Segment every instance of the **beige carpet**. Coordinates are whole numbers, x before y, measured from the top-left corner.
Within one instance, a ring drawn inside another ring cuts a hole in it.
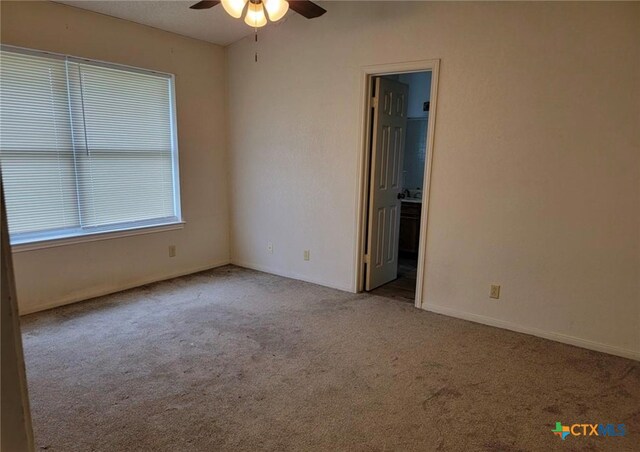
[[[640,443],[640,363],[418,310],[410,304],[367,294],[356,295],[235,267],[223,268],[169,281],[25,317],[22,324],[37,447],[51,451],[89,451],[346,450],[369,451],[448,450],[455,451],[496,450],[637,450]],[[569,437],[564,441],[551,433],[556,421],[567,423],[624,423],[629,434],[624,437]]]

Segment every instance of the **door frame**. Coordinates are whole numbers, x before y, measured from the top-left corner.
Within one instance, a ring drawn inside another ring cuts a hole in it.
[[[356,231],[355,258],[356,268],[354,285],[356,292],[362,292],[364,288],[365,271],[364,262],[364,252],[366,248],[366,234],[365,230],[368,226],[368,191],[370,176],[370,157],[371,99],[372,79],[376,76],[416,72],[432,72],[429,115],[427,126],[428,134],[423,185],[422,209],[420,227],[415,299],[415,307],[422,308],[423,298],[424,281],[426,274],[426,245],[434,142],[440,60],[436,59],[416,61],[363,66],[360,73],[361,84],[360,117],[361,130],[359,146],[357,179],[358,189],[356,216]]]

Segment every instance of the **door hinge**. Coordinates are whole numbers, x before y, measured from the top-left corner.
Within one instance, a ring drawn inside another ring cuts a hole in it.
[[[363,257],[363,261],[365,264],[369,264],[370,258],[369,254],[365,254]]]
[[[378,106],[378,98],[376,97],[372,97],[371,100],[371,104],[372,108],[377,108]]]

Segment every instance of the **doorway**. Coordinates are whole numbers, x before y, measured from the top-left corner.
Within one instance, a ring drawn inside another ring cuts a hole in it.
[[[438,60],[364,68],[364,81],[365,91],[363,122],[363,156],[360,169],[361,193],[359,216],[359,248],[357,256],[357,291],[365,290],[374,294],[414,303],[416,307],[421,307],[422,299],[430,175],[433,147]]]

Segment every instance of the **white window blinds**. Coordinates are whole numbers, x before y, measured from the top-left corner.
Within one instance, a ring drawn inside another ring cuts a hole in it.
[[[7,211],[12,235],[35,231],[75,228],[79,226],[74,173],[73,148],[69,115],[65,60],[36,58],[2,51],[0,58],[0,154]]]
[[[180,220],[177,169],[177,156],[173,100],[173,81],[171,76],[81,60],[3,48],[0,54],[0,159],[12,242],[16,243],[175,222]]]

